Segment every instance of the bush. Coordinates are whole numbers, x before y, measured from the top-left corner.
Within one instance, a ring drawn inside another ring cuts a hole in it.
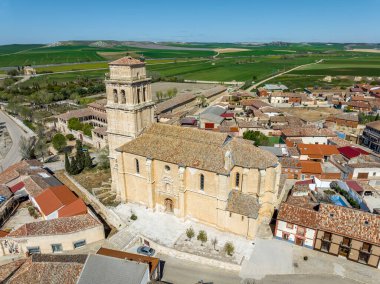
[[[224,251],[227,255],[232,256],[234,252],[234,244],[233,246],[232,242],[226,242],[223,249]]]
[[[137,220],[137,215],[134,213],[133,212],[130,218],[130,219],[134,221]]]
[[[204,243],[207,242],[207,234],[204,230],[200,230],[197,237],[197,240],[201,241],[202,245],[201,243],[202,247]]]
[[[67,134],[66,137],[69,141],[71,141],[75,140],[75,138],[73,134]]]
[[[53,147],[58,151],[61,152],[66,145],[67,145],[66,138],[63,134],[59,133],[58,133],[56,134],[55,134],[52,140]]]
[[[36,209],[32,206],[29,206],[28,209],[30,216],[34,217],[34,219],[37,219],[38,217],[38,213]]]
[[[195,235],[195,233],[192,227],[188,227],[190,228],[186,229],[186,235],[189,239],[190,241]]]

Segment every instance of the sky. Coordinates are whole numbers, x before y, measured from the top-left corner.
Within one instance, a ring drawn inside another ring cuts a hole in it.
[[[277,41],[300,42],[380,42],[380,24],[379,20],[380,0],[190,0],[109,0],[105,1],[97,0],[0,0],[0,44],[25,43],[49,43],[66,40],[121,40],[154,41],[205,42],[264,42]]]

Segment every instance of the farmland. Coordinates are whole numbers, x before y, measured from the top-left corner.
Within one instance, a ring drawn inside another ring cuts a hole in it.
[[[352,83],[352,79],[337,79],[330,83],[323,81],[324,76],[380,76],[380,54],[347,51],[347,45],[341,44],[325,44],[321,43],[309,44],[294,43],[290,44],[263,44],[259,45],[231,43],[159,43],[156,50],[154,44],[128,46],[117,42],[112,42],[106,47],[93,46],[90,42],[70,42],[65,45],[48,47],[40,45],[16,45],[0,46],[0,67],[19,66],[30,64],[36,66],[37,73],[52,72],[71,72],[66,74],[51,74],[31,80],[42,82],[46,80],[72,80],[78,77],[102,78],[107,68],[107,62],[126,55],[137,57],[144,56],[147,61],[147,68],[151,76],[155,78],[167,78],[177,80],[187,79],[191,80],[230,81],[258,81],[276,73],[287,70],[296,66],[315,62],[323,58],[322,63],[307,66],[275,79],[270,82],[282,82],[291,88],[311,86],[332,86],[337,84],[348,85]],[[349,48],[363,48],[367,46],[350,45]],[[222,52],[216,53],[219,48]],[[94,71],[90,69],[103,69]]]
[[[363,76],[380,76],[380,56],[369,56],[368,55],[364,56],[351,58],[341,58],[328,59],[324,60],[321,64],[304,67],[299,69],[292,72],[292,74],[313,75],[333,75],[331,76],[340,75]]]

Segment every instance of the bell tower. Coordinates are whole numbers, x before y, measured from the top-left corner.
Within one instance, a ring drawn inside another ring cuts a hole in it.
[[[112,180],[112,187],[120,198],[120,189],[117,185],[118,173],[118,163],[117,165],[118,152],[114,150],[137,137],[143,130],[154,122],[154,102],[152,101],[151,86],[151,79],[146,76],[145,62],[129,57],[124,57],[109,63],[109,74],[106,78],[105,82],[106,86],[107,103],[106,108],[108,125],[107,132],[109,148],[109,152]]]

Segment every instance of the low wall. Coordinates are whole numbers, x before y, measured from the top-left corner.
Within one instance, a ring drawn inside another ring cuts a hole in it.
[[[217,260],[196,255],[166,247],[155,242],[149,239],[142,235],[137,235],[137,236],[142,244],[146,241],[149,242],[149,246],[156,250],[156,252],[171,256],[180,259],[194,262],[202,264],[216,267],[228,270],[237,271],[241,271],[241,266],[236,264],[224,262]]]
[[[108,223],[114,227],[118,230],[123,229],[126,225],[126,223],[120,219],[120,218],[116,213],[109,209],[103,204],[94,196],[86,189],[81,185],[78,182],[65,172],[64,174],[81,192],[90,202],[92,206],[94,204],[99,211],[98,213],[102,215]]]
[[[30,136],[36,136],[36,134],[20,120],[17,118],[9,114],[5,111],[3,112],[11,119],[26,133]]]

